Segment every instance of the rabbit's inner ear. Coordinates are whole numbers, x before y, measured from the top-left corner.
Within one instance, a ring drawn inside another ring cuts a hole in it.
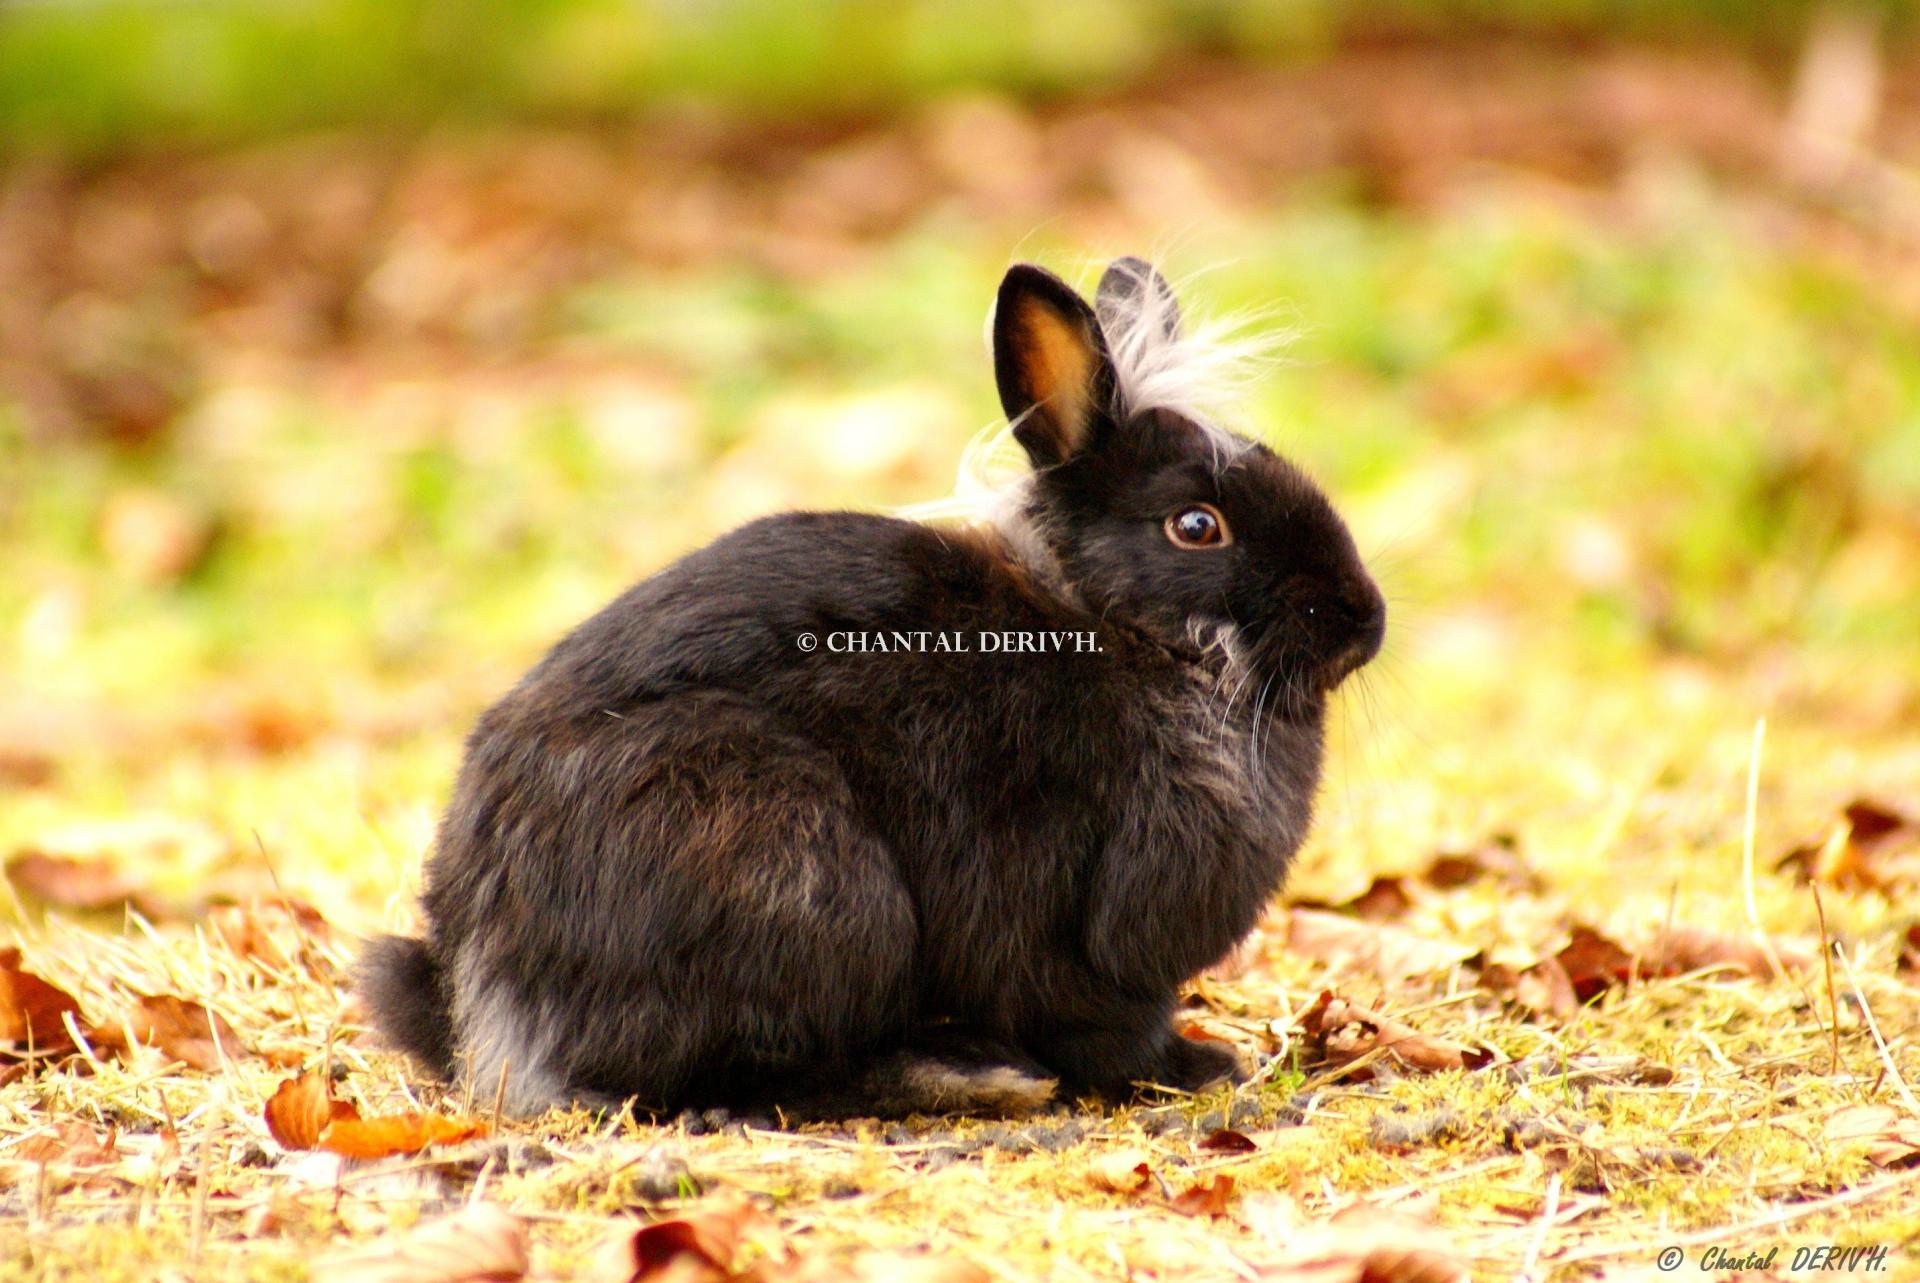
[[[995,372],[1003,410],[1015,425],[1014,434],[1037,467],[1061,463],[1083,448],[1112,387],[1112,373],[1094,312],[1078,294],[1055,276],[1029,264],[1011,268],[1000,287],[993,322]]]

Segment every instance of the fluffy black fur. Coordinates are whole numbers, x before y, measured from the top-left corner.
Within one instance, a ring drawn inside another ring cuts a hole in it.
[[[749,524],[638,584],[567,637],[476,725],[427,873],[425,940],[377,942],[361,980],[379,1028],[443,1077],[505,1082],[511,1109],[634,1098],[645,1109],[776,1103],[831,1112],[1030,1108],[1053,1089],[1121,1096],[1143,1081],[1196,1088],[1237,1068],[1228,1051],[1180,1038],[1169,1023],[1179,984],[1229,950],[1252,926],[1306,832],[1319,770],[1326,695],[1379,647],[1385,610],[1344,525],[1314,484],[1266,448],[1161,407],[1138,414],[1122,402],[1106,339],[1162,280],[1137,260],[1122,260],[1102,285],[1099,316],[1062,282],[1030,266],[1010,271],[996,313],[996,367],[1006,408],[1038,466],[1007,519],[985,529],[949,529],[856,513],[790,513]],[[1092,632],[1098,653],[833,653],[830,633]],[[1223,515],[1231,540],[1216,548],[1177,547],[1165,522],[1197,502]]]

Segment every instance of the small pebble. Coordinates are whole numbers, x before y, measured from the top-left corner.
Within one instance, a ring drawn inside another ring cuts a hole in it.
[[[1409,1117],[1390,1116],[1385,1114],[1375,1114],[1369,1124],[1370,1143],[1380,1147],[1415,1146],[1465,1134],[1466,1126],[1458,1113],[1452,1109],[1440,1108]]]
[[[928,1174],[940,1171],[965,1157],[967,1152],[954,1145],[943,1145],[927,1152],[922,1162],[922,1170]]]

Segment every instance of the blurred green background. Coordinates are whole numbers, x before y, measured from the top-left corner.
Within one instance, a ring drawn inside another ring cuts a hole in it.
[[[1811,817],[1857,787],[1912,791],[1920,676],[1920,71],[1911,6],[1472,0],[1268,4],[1236,0],[988,0],[465,3],[16,3],[0,6],[0,846],[153,848],[156,875],[186,889],[272,849],[313,893],[368,906],[399,894],[423,850],[465,726],[546,644],[629,580],[745,518],[786,506],[892,506],[941,495],[964,443],[997,415],[980,329],[996,278],[1012,258],[1033,257],[1085,282],[1108,255],[1149,251],[1183,279],[1190,307],[1247,315],[1291,337],[1249,396],[1242,425],[1310,466],[1348,510],[1395,603],[1388,660],[1350,708],[1366,713],[1324,839],[1369,857],[1599,797],[1613,771],[1652,778],[1775,715],[1818,764],[1782,805]],[[1386,793],[1401,817],[1388,837],[1367,828]],[[1543,751],[1588,769],[1543,773]]]

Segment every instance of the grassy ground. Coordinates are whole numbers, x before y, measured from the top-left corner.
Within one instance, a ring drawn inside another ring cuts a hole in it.
[[[1748,1250],[1885,1243],[1895,1275],[1920,1235],[1920,1176],[1896,1129],[1920,1125],[1914,831],[1835,831],[1856,798],[1920,813],[1920,358],[1912,242],[1694,155],[1614,153],[1570,176],[1375,159],[1391,173],[1225,160],[1219,136],[1161,128],[1153,101],[1039,114],[971,98],[941,109],[1035,150],[1040,193],[957,191],[938,182],[942,114],[673,172],[694,213],[626,199],[625,139],[446,136],[379,167],[320,139],[148,170],[14,169],[0,207],[8,244],[65,247],[0,263],[24,310],[0,424],[0,819],[22,967],[72,994],[91,1050],[0,1085],[0,1272],[43,1278],[289,1277],[476,1200],[524,1217],[538,1277],[571,1277],[622,1224],[752,1204],[735,1266],[909,1277],[881,1248],[969,1260],[1004,1278],[1357,1277],[1365,1250],[1417,1244],[1486,1278],[1651,1274],[1660,1248]],[[1192,988],[1191,1024],[1235,1043],[1260,1074],[1239,1092],[999,1126],[935,1121],[782,1132],[768,1120],[551,1117],[385,1161],[287,1149],[264,1120],[279,1083],[316,1069],[365,1114],[491,1120],[491,1085],[428,1086],[369,1040],[340,978],[360,932],[411,924],[411,890],[467,724],[555,636],[629,580],[750,515],[794,504],[888,506],[941,494],[961,445],[995,413],[979,321],[1010,246],[1074,272],[1091,252],[1165,245],[1199,306],[1260,309],[1295,338],[1247,402],[1244,424],[1318,472],[1349,514],[1394,600],[1388,655],[1343,706],[1318,826],[1284,899],[1241,957]],[[153,994],[202,1002],[227,1023],[211,1042],[160,1028],[111,1055],[120,1012]],[[1366,1025],[1313,1026],[1325,990],[1440,1040],[1367,1053]],[[828,218],[877,171],[909,199],[851,226]],[[1072,150],[1095,175],[1147,164],[1146,179],[1045,190],[1049,161]],[[1549,963],[1583,925],[1620,944],[1629,963],[1566,954],[1567,1003]],[[1778,861],[1804,841],[1825,845],[1818,892]],[[1429,870],[1448,851],[1495,867],[1456,885]],[[1882,1108],[1863,1138],[1832,1124],[1850,1106]],[[705,208],[724,208],[717,244],[692,238]],[[1754,958],[1755,920],[1786,972]],[[19,864],[30,851],[91,865]]]

